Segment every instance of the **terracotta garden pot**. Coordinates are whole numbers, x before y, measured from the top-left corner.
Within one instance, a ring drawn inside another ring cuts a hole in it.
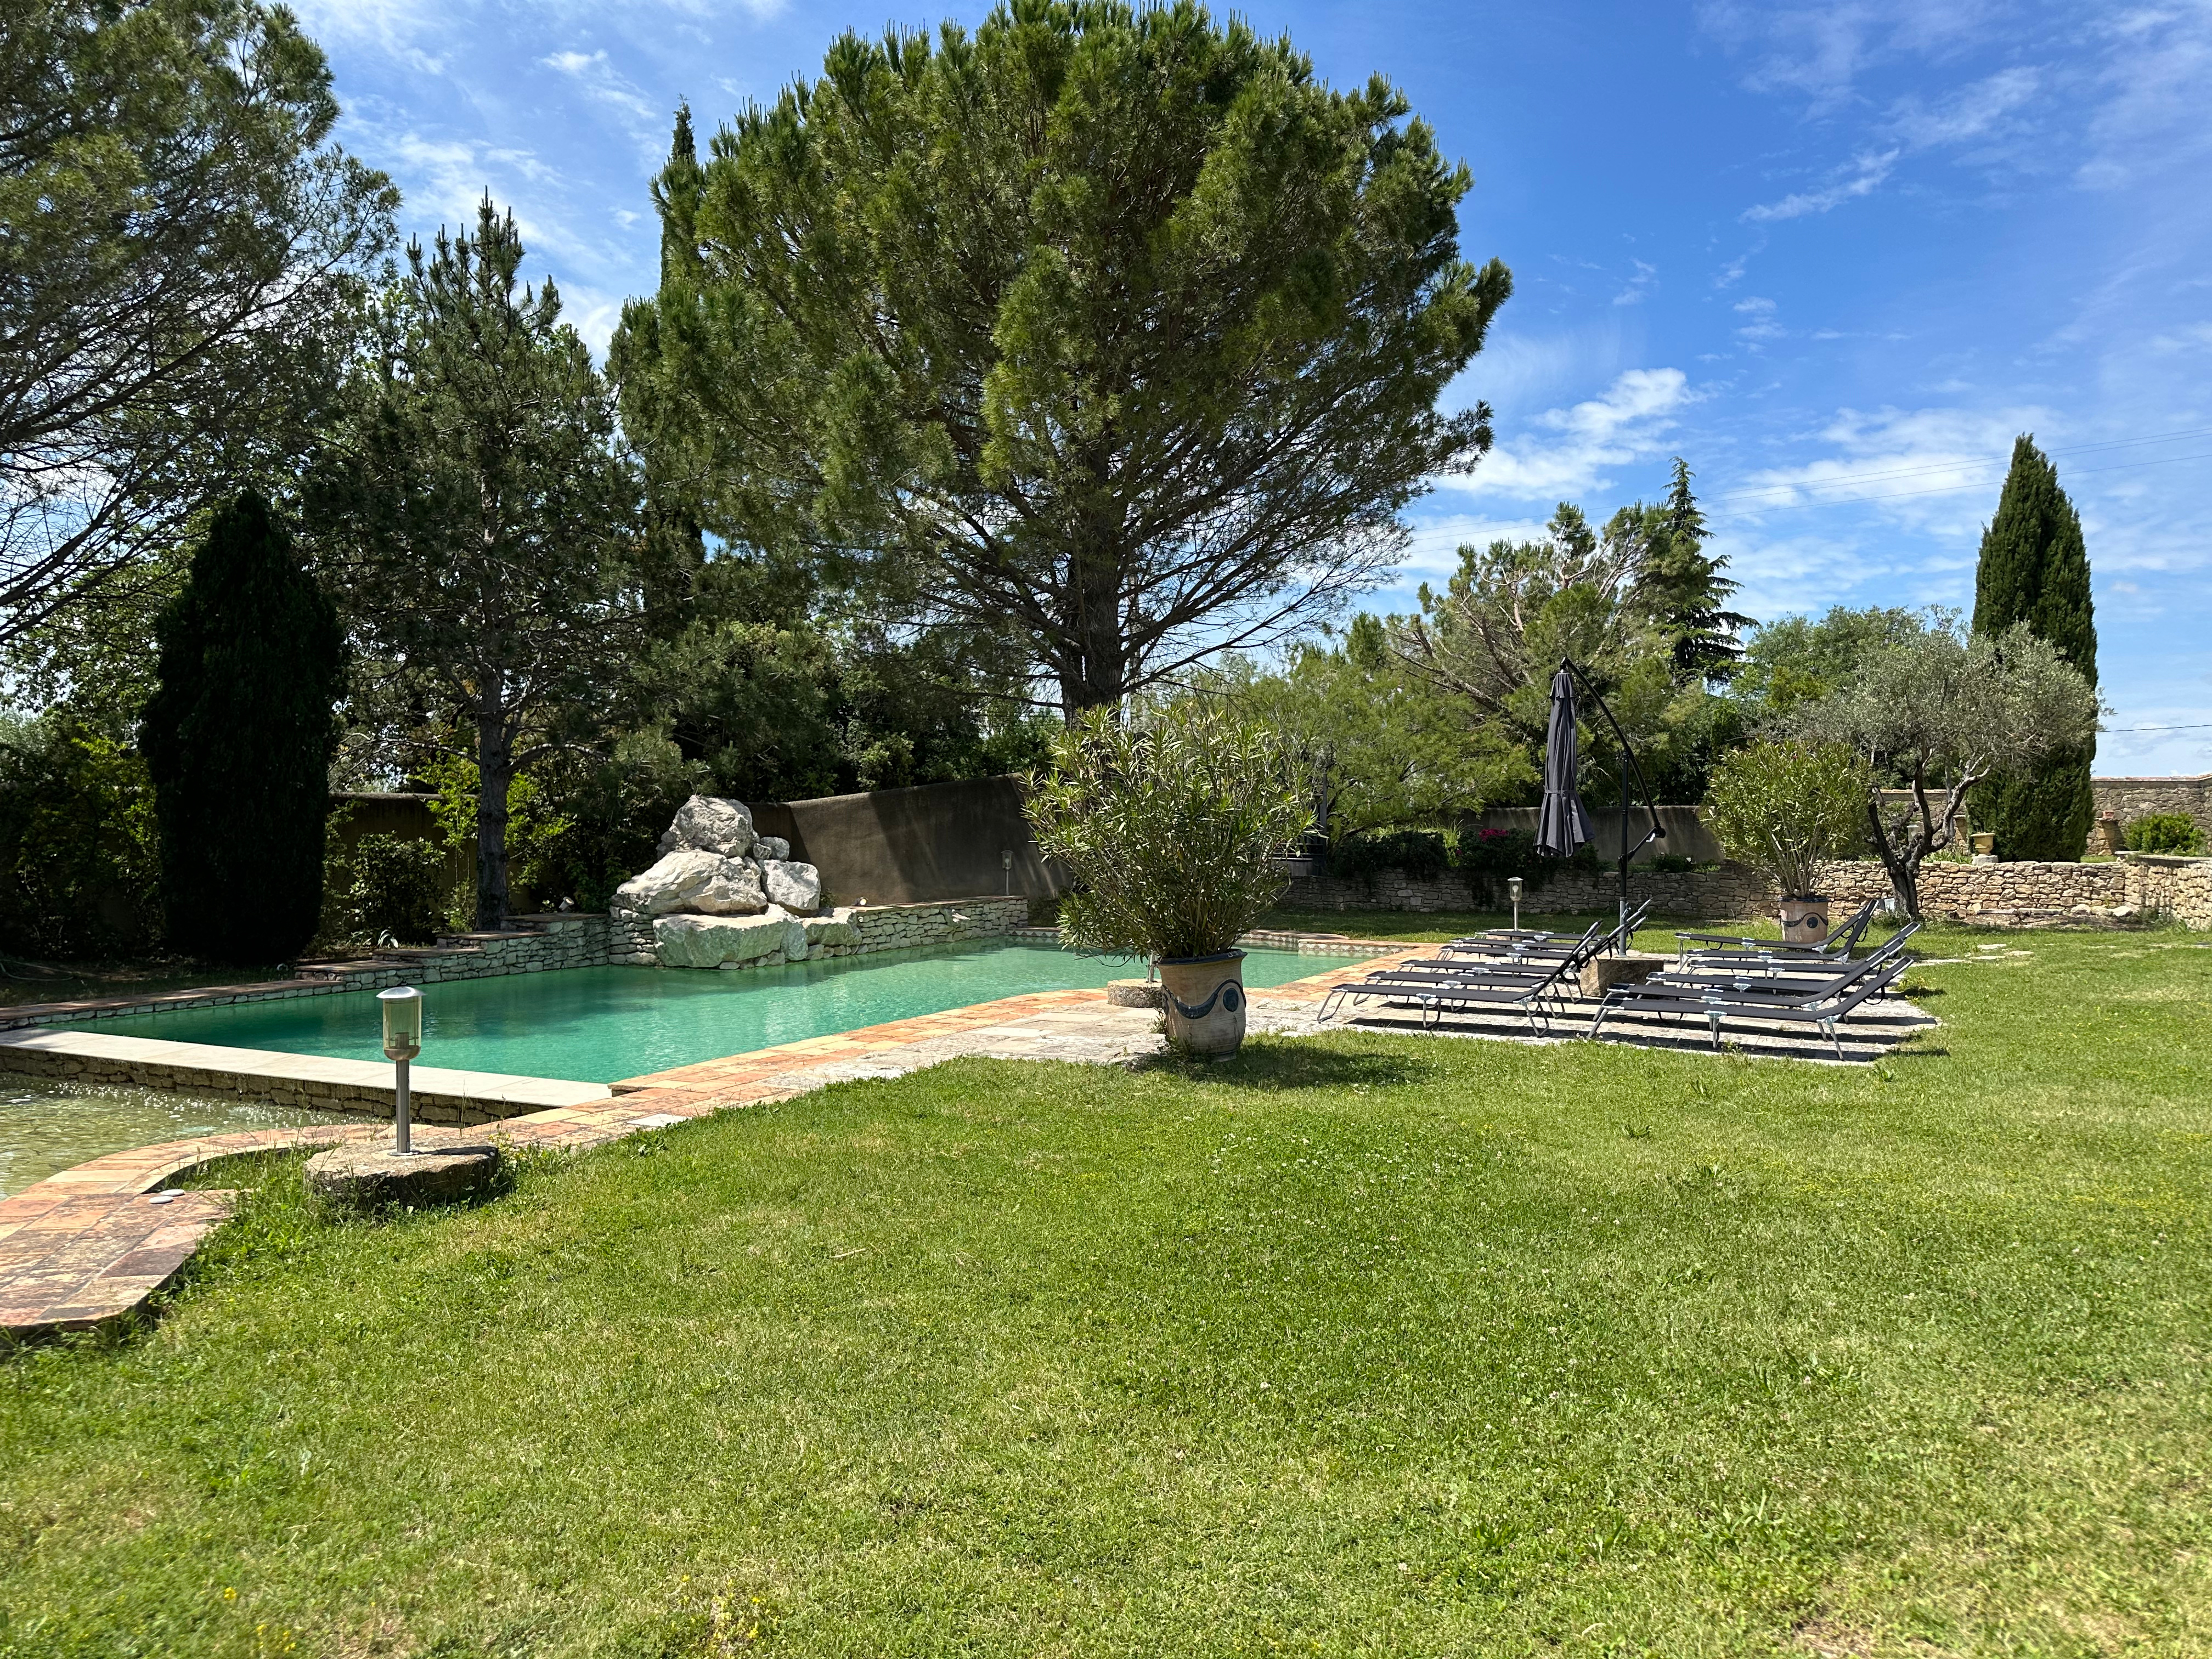
[[[1202,957],[1158,959],[1155,964],[1164,995],[1164,1014],[1169,1040],[1181,1051],[1202,1058],[1224,1058],[1237,1052],[1246,1033],[1247,1002],[1241,979],[1243,951],[1235,950]]]
[[[1784,896],[1780,902],[1780,917],[1784,942],[1795,945],[1822,945],[1827,940],[1830,926],[1830,899],[1825,896]]]

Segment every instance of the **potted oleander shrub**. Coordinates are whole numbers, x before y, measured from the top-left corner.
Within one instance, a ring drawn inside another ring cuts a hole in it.
[[[1865,764],[1852,750],[1838,744],[1759,742],[1725,756],[1713,770],[1709,790],[1710,825],[1728,855],[1767,877],[1778,890],[1783,939],[1790,943],[1824,943],[1831,924],[1829,897],[1817,890],[1822,865],[1859,847],[1864,839],[1869,785]]]
[[[1180,1052],[1224,1058],[1240,1047],[1247,1024],[1239,939],[1278,899],[1286,882],[1272,861],[1308,830],[1310,812],[1272,734],[1212,707],[1188,702],[1133,708],[1123,720],[1097,710],[1072,723],[1053,738],[1049,770],[1030,779],[1026,808],[1040,850],[1066,869],[1073,884],[1060,909],[1063,944],[1072,948],[1148,958],[1162,981],[1168,1036]]]

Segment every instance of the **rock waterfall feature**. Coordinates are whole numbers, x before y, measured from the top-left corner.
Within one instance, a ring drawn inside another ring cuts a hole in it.
[[[820,874],[812,865],[791,860],[789,844],[780,838],[757,835],[750,810],[741,801],[695,795],[685,802],[659,842],[657,862],[617,889],[610,906],[615,920],[652,923],[655,954],[662,965],[698,969],[739,968],[801,961],[823,951],[858,942],[848,909],[822,915]]]

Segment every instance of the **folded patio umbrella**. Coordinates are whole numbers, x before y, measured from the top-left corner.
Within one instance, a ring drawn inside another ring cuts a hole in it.
[[[1553,678],[1537,848],[1551,857],[1569,857],[1593,838],[1589,818],[1576,788],[1577,748],[1576,696],[1572,675],[1563,665]]]

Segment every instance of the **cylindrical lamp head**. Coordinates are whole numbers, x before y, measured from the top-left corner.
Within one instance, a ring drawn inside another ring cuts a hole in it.
[[[387,1057],[396,1060],[413,1058],[421,1052],[422,1029],[422,1000],[420,991],[413,988],[401,987],[385,989],[378,994],[383,1020],[383,1048]]]
[[[1508,878],[1507,884],[1510,898],[1514,903],[1518,904],[1523,896],[1524,882],[1522,878],[1517,876]]]

